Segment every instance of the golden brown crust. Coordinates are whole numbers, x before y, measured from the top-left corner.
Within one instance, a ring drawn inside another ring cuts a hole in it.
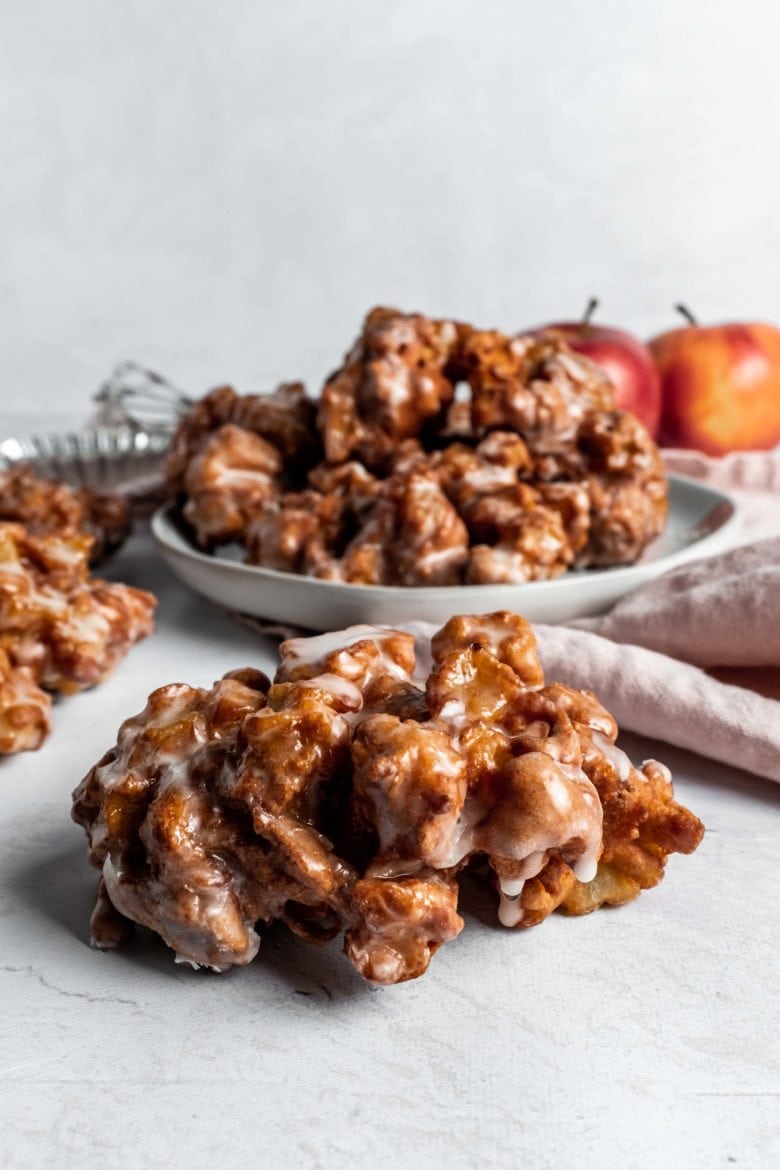
[[[360,336],[340,369],[330,376],[323,389],[318,420],[324,443],[326,460],[333,464],[357,458],[373,470],[385,467],[401,440],[419,436],[425,426],[442,417],[455,395],[450,371],[457,354],[460,330],[455,322],[434,320],[418,314],[404,314],[390,308],[377,308],[368,313]]]
[[[352,891],[359,922],[347,931],[345,938],[345,952],[356,968],[367,979],[378,984],[395,984],[417,977],[426,970],[433,955],[443,943],[457,937],[465,924],[457,912],[458,889],[455,881],[435,872],[391,880],[360,880]]]
[[[276,496],[283,465],[280,453],[271,443],[250,431],[229,423],[224,425],[207,436],[189,463],[184,476],[184,489],[188,497],[182,514],[193,525],[199,543],[205,546],[219,542],[245,539],[250,522],[263,504]]]
[[[90,562],[97,565],[120,547],[130,532],[130,519],[128,505],[120,496],[110,492],[101,492],[88,487],[76,489],[62,482],[41,478],[23,464],[0,472],[0,522],[21,523],[31,535],[65,537],[84,534],[92,538]]]
[[[528,686],[540,685],[543,681],[543,673],[537,650],[536,640],[529,624],[523,621],[518,621],[515,615],[504,610],[493,614],[475,617],[465,616],[452,617],[431,639],[431,648],[434,661],[438,663],[452,653],[476,645],[488,649],[495,658],[511,667],[514,673]]]
[[[314,425],[316,406],[306,396],[301,383],[282,383],[272,395],[240,395],[231,387],[225,386],[214,389],[191,408],[181,420],[173,437],[166,463],[166,470],[170,487],[175,494],[183,491],[187,467],[211,434],[229,423],[264,439],[276,448],[290,475],[302,475],[319,460],[320,452]]]
[[[590,411],[610,409],[614,406],[614,388],[600,369],[587,359],[573,353],[561,338],[528,336],[510,337],[495,331],[471,331],[464,345],[462,359],[472,392],[472,417],[477,433],[503,428],[518,432],[536,454],[557,450],[574,440],[578,426]]]
[[[409,633],[367,626],[283,644],[275,683],[248,669],[224,677],[210,691],[175,684],[152,693],[145,711],[122,725],[116,746],[94,767],[74,794],[74,818],[87,830],[91,859],[103,872],[92,928],[97,945],[115,946],[130,932],[124,918],[154,928],[182,959],[222,969],[252,960],[259,946],[256,924],[280,919],[305,940],[320,941],[344,930],[346,953],[359,972],[376,983],[394,983],[421,975],[438,947],[459,933],[457,873],[487,865],[500,892],[499,919],[506,927],[537,925],[556,907],[574,915],[629,900],[661,880],[668,852],[690,852],[701,839],[702,825],[675,800],[666,768],[650,761],[637,770],[615,744],[616,724],[592,694],[544,682],[530,626],[513,613],[453,617],[426,648],[433,666],[418,679],[415,639]]]
[[[358,534],[348,544],[340,561],[341,575],[345,580],[366,584],[421,585],[451,585],[460,582],[468,557],[468,533],[464,522],[430,473],[411,471],[406,474],[394,475],[382,485],[370,515]]]
[[[466,579],[470,584],[513,583],[549,579],[559,576],[573,563],[574,555],[560,510],[546,506],[540,493],[527,484],[519,483],[514,487],[491,495],[480,496],[464,507],[463,512],[470,533],[471,543]]]
[[[0,755],[38,749],[51,730],[51,698],[36,684],[34,671],[27,667],[14,667],[6,651],[0,649]]]
[[[590,494],[590,526],[587,546],[579,557],[580,563],[593,566],[630,563],[637,559],[645,548],[663,529],[668,514],[668,483],[660,451],[642,424],[632,415],[617,410],[591,414],[578,430],[577,445],[586,465],[586,485]]]
[[[0,753],[37,748],[49,730],[49,701],[40,689],[68,694],[96,685],[111,672],[133,643],[151,633],[155,599],[144,591],[90,577],[87,567],[91,538],[82,534],[65,537],[31,536],[22,525],[0,523]]]

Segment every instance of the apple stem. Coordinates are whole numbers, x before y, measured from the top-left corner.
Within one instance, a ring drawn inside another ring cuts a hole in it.
[[[599,300],[592,296],[589,300],[581,321],[581,327],[585,332],[590,325],[592,317],[599,305]]]
[[[689,325],[694,326],[698,326],[698,321],[691,311],[683,304],[676,304],[675,309],[685,318]]]

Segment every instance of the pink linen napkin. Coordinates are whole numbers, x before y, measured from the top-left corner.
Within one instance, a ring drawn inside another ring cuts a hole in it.
[[[738,502],[743,540],[754,540],[771,535],[780,535],[780,452],[733,452],[721,457],[711,457],[692,450],[664,449],[663,454],[666,465],[671,472],[698,479],[714,487],[726,490]]]
[[[780,782],[780,702],[745,686],[723,682],[700,667],[685,661],[687,649],[682,640],[677,642],[677,659],[639,644],[619,643],[590,630],[539,625],[535,627],[546,676],[569,685],[595,692],[624,730],[631,730]],[[640,591],[661,625],[665,615],[653,593],[664,589],[663,578]],[[713,646],[726,629],[715,609],[711,626]],[[775,590],[780,590],[780,564],[775,577]],[[647,625],[649,641],[659,626]],[[690,643],[695,654],[699,645],[695,637]]]
[[[608,614],[574,622],[571,627],[536,626],[544,669],[570,685],[594,691],[623,727],[780,782],[780,456],[761,452],[735,453],[716,460],[693,451],[664,451],[669,469],[727,489],[739,503],[740,530],[737,541],[754,540],[714,557],[693,562],[660,577],[619,601]]]
[[[609,613],[599,617],[585,618],[572,624],[618,643],[631,643],[701,667],[780,668],[780,536],[733,549],[718,556],[689,563],[666,574],[620,600]]]

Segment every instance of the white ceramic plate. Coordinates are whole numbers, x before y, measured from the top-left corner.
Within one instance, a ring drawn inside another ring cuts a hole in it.
[[[221,551],[212,556],[197,549],[188,539],[178,521],[176,505],[166,504],[152,518],[152,532],[164,558],[176,574],[191,588],[223,606],[253,616],[313,630],[331,630],[358,623],[388,624],[419,620],[443,622],[455,614],[511,609],[536,622],[560,622],[606,610],[626,593],[654,577],[686,561],[714,554],[731,543],[737,510],[730,497],[691,480],[670,476],[670,514],[665,532],[649,546],[640,562],[633,566],[573,572],[554,580],[513,585],[468,585],[453,587],[396,587],[355,585],[321,580],[240,563]]]

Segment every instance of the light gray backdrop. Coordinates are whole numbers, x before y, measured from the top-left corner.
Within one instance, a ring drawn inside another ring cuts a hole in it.
[[[512,329],[579,312],[590,293],[602,296],[605,317],[646,333],[670,324],[672,302],[684,298],[704,317],[780,317],[780,162],[778,157],[780,4],[773,0],[502,0],[22,0],[0,0],[0,414],[84,414],[87,397],[116,360],[132,355],[197,391],[225,379],[249,391],[298,374],[315,388],[349,343],[366,308],[379,301]]]

